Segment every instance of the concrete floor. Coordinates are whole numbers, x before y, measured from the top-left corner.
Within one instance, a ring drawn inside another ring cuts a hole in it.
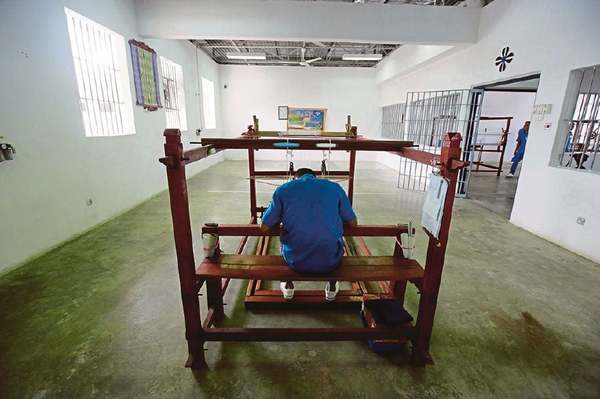
[[[127,213],[1,277],[0,286],[0,398],[168,397],[245,398],[283,397],[420,398],[600,398],[600,266],[509,224],[504,218],[467,200],[457,200],[432,346],[435,365],[423,369],[406,366],[406,356],[384,357],[370,352],[364,343],[211,343],[206,346],[210,371],[195,374],[183,367],[186,352],[167,194],[162,193]],[[246,164],[226,161],[191,179],[189,190],[196,233],[204,221],[243,223],[248,219]],[[421,194],[395,190],[396,172],[366,163],[358,167],[356,207],[362,223],[391,223],[418,219]],[[266,326],[358,326],[358,315],[350,311],[270,312],[244,312],[243,299],[245,284],[235,282],[226,296],[227,325]],[[393,244],[387,240],[368,240],[376,254],[389,253]],[[412,288],[408,293],[407,308],[414,313],[417,293]],[[423,232],[417,243],[421,260],[425,250]],[[236,243],[228,240],[225,245],[231,249]]]
[[[498,178],[494,173],[484,172],[473,172],[470,177],[469,184],[469,192],[468,197],[475,202],[487,209],[509,219],[512,210],[518,183],[518,175],[513,178],[506,178],[505,176],[508,172],[510,168],[510,162],[503,167],[504,173]]]

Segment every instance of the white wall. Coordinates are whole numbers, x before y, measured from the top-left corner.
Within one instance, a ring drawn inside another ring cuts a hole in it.
[[[480,8],[445,7],[424,7],[410,4],[388,5],[371,3],[358,5],[346,2],[311,1],[227,0],[181,0],[175,1],[153,0],[138,0],[138,29],[145,36],[178,39],[230,39],[296,41],[301,40],[389,43],[444,44],[474,43],[476,38]]]
[[[565,1],[561,0],[497,0],[482,9],[478,43],[439,60],[421,69],[389,80],[380,86],[380,105],[402,102],[407,91],[463,88],[541,71],[541,77],[536,102],[540,104],[553,104],[553,112],[545,118],[552,123],[552,129],[543,129],[544,121],[532,120],[527,146],[536,150],[526,152],[511,219],[513,223],[585,256],[600,261],[600,248],[598,241],[600,230],[600,175],[550,167],[550,158],[570,70],[600,63],[600,25],[596,22],[600,11],[600,1],[592,0]],[[516,56],[505,72],[499,72],[493,62],[504,46],[509,46]],[[587,221],[584,227],[575,223],[578,216],[584,216]]]
[[[510,162],[515,149],[518,130],[523,127],[525,121],[531,120],[533,105],[535,101],[536,93],[526,92],[497,92],[492,91],[485,92],[481,108],[481,116],[512,116],[504,159],[504,162]],[[480,121],[478,135],[478,142],[490,144],[498,142],[501,133],[501,129],[505,128],[506,120],[499,120],[497,121]],[[482,153],[482,160],[497,163],[499,159],[499,153]],[[535,151],[536,149],[528,146],[527,151]],[[496,148],[488,144],[487,149]],[[487,134],[492,134],[495,136],[483,136]]]
[[[387,56],[377,65],[376,83],[379,84],[400,74],[404,74],[422,67],[446,55],[451,51],[456,51],[457,46],[439,45],[402,45]]]
[[[167,187],[164,168],[157,160],[163,151],[163,131],[165,127],[164,111],[146,112],[135,105],[134,114],[137,134],[129,136],[96,138],[85,138],[81,117],[74,69],[63,6],[68,7],[123,35],[126,39],[143,39],[136,34],[135,10],[132,2],[117,0],[98,1],[88,0],[41,1],[31,0],[5,0],[0,3],[0,73],[3,77],[0,93],[0,135],[15,146],[17,153],[14,161],[0,163],[0,183],[2,187],[0,206],[2,225],[0,232],[0,270],[13,266],[132,207]],[[200,74],[211,78],[219,86],[218,66],[187,42],[168,40],[145,40],[159,53],[183,66],[189,130],[193,131],[201,125],[200,98],[197,94],[197,63]],[[197,172],[216,160],[196,163],[190,172]],[[132,95],[135,99],[129,54],[127,55]],[[93,206],[85,205],[88,198],[93,200]]]
[[[352,115],[352,125],[358,126],[359,134],[368,135],[378,135],[380,111],[377,105],[377,91],[375,83],[375,72],[373,68],[343,68],[259,66],[223,66],[221,70],[221,82],[228,87],[222,90],[222,107],[226,116],[223,122],[225,135],[237,136],[252,123],[252,115],[258,115],[260,129],[283,131],[287,129],[286,121],[278,121],[277,106],[327,108],[326,129],[332,131],[345,131],[346,115]],[[284,151],[258,151],[256,159],[285,159]],[[321,159],[321,153],[295,151],[294,159]],[[228,151],[227,157],[245,159],[247,155],[242,151]],[[342,159],[346,157],[346,153],[335,152],[335,159]]]

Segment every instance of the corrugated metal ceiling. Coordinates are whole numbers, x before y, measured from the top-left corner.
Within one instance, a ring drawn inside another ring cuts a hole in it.
[[[322,58],[309,64],[311,67],[330,66],[347,67],[351,66],[368,67],[374,66],[378,61],[342,61],[343,54],[380,54],[384,57],[401,45],[397,44],[379,44],[344,42],[312,42],[290,41],[266,41],[244,40],[192,40],[192,43],[202,50],[219,64],[260,65],[299,65],[302,60],[302,54],[304,50],[304,60],[310,60],[316,58]],[[250,53],[266,53],[266,60],[234,60],[226,58],[226,54],[231,52]]]

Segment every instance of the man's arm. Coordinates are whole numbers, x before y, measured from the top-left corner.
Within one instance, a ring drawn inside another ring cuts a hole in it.
[[[516,155],[519,149],[522,144],[523,139],[522,136],[522,130],[524,129],[521,129],[518,131],[517,144],[513,155]]]
[[[260,228],[261,231],[266,233],[267,232],[272,228],[267,225],[263,223],[261,223]]]
[[[260,227],[261,231],[266,232],[281,222],[283,207],[278,191],[279,190],[275,190],[272,200],[268,208],[263,214]]]
[[[356,218],[352,220],[344,223],[346,225],[352,227],[356,227],[358,224],[358,222]]]
[[[339,211],[340,216],[344,224],[355,227],[358,223],[357,220],[357,216],[353,210],[348,197],[344,190],[338,184],[340,194]]]

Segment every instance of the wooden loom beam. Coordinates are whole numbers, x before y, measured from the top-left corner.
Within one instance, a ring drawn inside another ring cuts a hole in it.
[[[455,195],[459,169],[451,169],[452,161],[460,158],[461,152],[461,137],[459,133],[449,133],[445,136],[440,157],[440,170],[443,177],[447,179],[448,186],[443,208],[443,213],[440,230],[437,239],[430,235],[428,244],[424,278],[423,278],[416,325],[416,332],[413,341],[413,362],[418,365],[424,365],[431,361],[429,350],[436,308],[449,233],[452,211]]]
[[[166,162],[167,169],[167,176],[178,268],[179,277],[185,323],[185,335],[188,345],[188,359],[185,366],[195,368],[203,368],[206,364],[204,354],[204,330],[202,326],[198,296],[199,287],[196,279],[191,225],[187,192],[187,185],[185,171],[185,162],[179,129],[167,129],[164,133],[166,141],[164,146],[165,158],[171,160]]]

